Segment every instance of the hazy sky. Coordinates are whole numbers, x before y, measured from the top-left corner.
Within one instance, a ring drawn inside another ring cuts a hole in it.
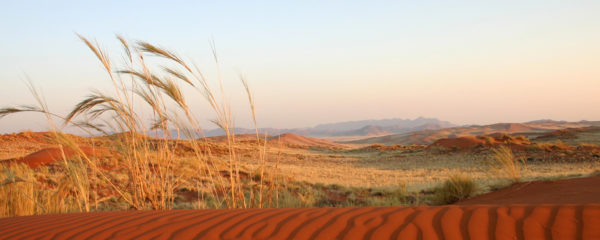
[[[1,1],[0,14],[0,106],[35,103],[24,82],[26,75],[41,89],[52,111],[64,115],[93,88],[109,91],[110,82],[92,53],[81,43],[74,33],[97,39],[117,62],[122,55],[114,34],[121,34],[131,40],[145,40],[170,49],[185,57],[196,60],[209,77],[215,77],[215,64],[212,60],[209,40],[214,39],[224,73],[225,85],[239,126],[249,126],[249,109],[237,74],[242,73],[247,77],[255,94],[260,127],[301,127],[330,122],[367,119],[433,117],[459,124],[507,122],[518,122],[549,118],[559,120],[600,120],[600,1],[416,1],[193,1],[103,1]],[[36,115],[25,114],[0,119],[0,132],[47,129],[47,124]],[[213,118],[201,97],[189,95],[197,115]]]

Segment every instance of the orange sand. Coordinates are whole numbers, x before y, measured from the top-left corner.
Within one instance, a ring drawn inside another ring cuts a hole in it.
[[[449,138],[440,139],[431,144],[430,146],[438,146],[448,148],[457,148],[463,150],[472,148],[479,145],[483,145],[485,144],[485,140],[478,138],[474,136],[469,136],[465,137]]]
[[[26,164],[32,168],[36,168],[40,166],[49,164],[58,160],[63,159],[63,154],[68,159],[78,155],[77,151],[67,148],[62,149],[57,147],[50,148],[46,148],[23,157],[10,159],[1,162],[10,164],[15,163],[22,163]],[[97,155],[96,152],[102,150],[104,154],[106,150],[90,147],[84,146],[80,146],[81,151],[88,156],[92,156]]]
[[[556,204],[600,204],[600,176],[594,176],[592,177],[578,178],[549,181],[541,181],[517,183],[505,188],[462,201],[458,204],[545,204],[549,203]]]
[[[286,145],[303,146],[326,147],[341,147],[342,145],[324,139],[305,137],[290,133],[285,133],[280,135],[269,138],[270,144],[278,144],[280,143]]]
[[[382,207],[336,208],[272,209],[140,211],[83,213],[56,215],[17,217],[0,219],[0,236],[4,239],[198,239],[495,239],[600,239],[600,204],[590,205],[517,205],[499,206],[489,205],[426,207]]]
[[[511,149],[520,151],[525,150],[527,145],[531,143],[526,139],[521,139],[509,136],[501,135],[493,137],[490,136],[487,142],[483,137],[475,136],[467,136],[452,138],[447,138],[439,139],[434,142],[428,146],[428,148],[435,147],[442,147],[450,149],[463,150],[467,150],[472,149],[479,146],[484,147],[492,147],[502,145],[508,145]]]

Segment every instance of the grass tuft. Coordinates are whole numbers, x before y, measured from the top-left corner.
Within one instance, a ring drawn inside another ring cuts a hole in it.
[[[471,197],[476,192],[478,188],[476,184],[472,178],[465,175],[456,174],[451,176],[440,186],[434,189],[435,196],[434,197],[434,201],[438,204],[450,204],[455,203],[464,199]]]
[[[510,180],[511,182],[515,183],[520,181],[522,177],[521,171],[525,166],[525,162],[523,158],[518,158],[514,156],[512,150],[508,147],[502,146],[498,148],[492,149],[493,153],[492,160],[487,163],[491,168],[495,170],[503,177]]]

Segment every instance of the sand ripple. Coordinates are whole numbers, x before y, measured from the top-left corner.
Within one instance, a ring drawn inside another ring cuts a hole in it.
[[[129,211],[119,212],[82,213],[56,215],[17,217],[0,219],[0,239],[7,239],[600,239],[600,203],[587,205],[511,205],[505,206],[487,205],[424,207],[380,207],[334,208],[276,209],[218,210]]]

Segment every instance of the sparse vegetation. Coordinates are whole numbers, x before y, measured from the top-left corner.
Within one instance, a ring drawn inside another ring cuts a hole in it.
[[[434,189],[434,201],[438,204],[451,204],[470,197],[476,192],[478,188],[475,182],[472,178],[465,175],[457,174],[450,176],[442,185]]]
[[[489,162],[489,165],[495,170],[501,172],[501,175],[508,179],[512,182],[519,182],[522,176],[521,173],[525,165],[525,162],[523,158],[514,156],[512,151],[509,147],[503,146],[498,147],[492,150],[494,154],[492,158],[494,160]]]
[[[173,209],[177,189],[184,184],[196,186],[196,190],[207,192],[215,201],[215,207],[226,206],[230,208],[265,206],[266,196],[273,196],[270,192],[276,184],[266,184],[265,151],[266,141],[260,141],[258,131],[256,133],[256,150],[261,163],[259,169],[260,176],[256,182],[251,178],[244,183],[240,175],[243,170],[238,156],[233,121],[228,103],[224,99],[219,101],[216,94],[211,88],[207,78],[199,71],[197,66],[191,65],[172,52],[141,41],[132,44],[117,35],[127,57],[122,67],[114,63],[103,49],[83,36],[79,36],[101,63],[113,85],[115,92],[111,95],[96,89],[83,100],[65,117],[50,112],[39,94],[30,86],[39,106],[19,106],[0,109],[0,117],[21,112],[39,112],[45,114],[51,127],[55,144],[80,153],[76,162],[68,162],[65,156],[62,169],[71,180],[70,188],[81,211],[90,211],[90,199],[93,195],[89,177],[97,178],[101,188],[108,188],[130,207],[136,209]],[[100,167],[101,163],[83,153],[75,141],[60,133],[53,121],[54,116],[62,119],[65,124],[72,125],[89,132],[96,131],[104,133],[118,132],[120,137],[110,142],[109,150],[119,152],[118,168],[110,171]],[[204,140],[194,140],[202,135],[202,129],[197,118],[189,107],[180,83],[197,91],[206,99],[217,117],[213,122],[226,133],[228,158],[220,158],[213,156],[210,145]],[[184,137],[192,140],[186,142],[194,155],[194,162],[190,165],[195,167],[192,175],[181,175],[177,154],[178,144],[170,139]],[[242,79],[250,103],[252,116],[256,127],[255,107],[248,83]],[[246,194],[250,186],[256,185],[259,191]],[[220,96],[225,93],[219,76]],[[147,59],[151,57],[158,57],[151,65]],[[163,136],[159,138],[148,138],[150,134]],[[214,50],[214,60],[219,64]],[[149,110],[150,115],[143,114]]]
[[[86,189],[90,187],[89,182],[78,182],[76,170],[77,166],[70,167],[71,170],[65,174],[61,173],[51,173],[48,168],[42,168],[34,170],[23,164],[8,167],[0,166],[0,179],[2,179],[0,186],[0,216],[12,216],[76,212],[89,211],[89,200],[82,196],[82,188]],[[63,164],[75,164],[73,163],[60,163]]]

